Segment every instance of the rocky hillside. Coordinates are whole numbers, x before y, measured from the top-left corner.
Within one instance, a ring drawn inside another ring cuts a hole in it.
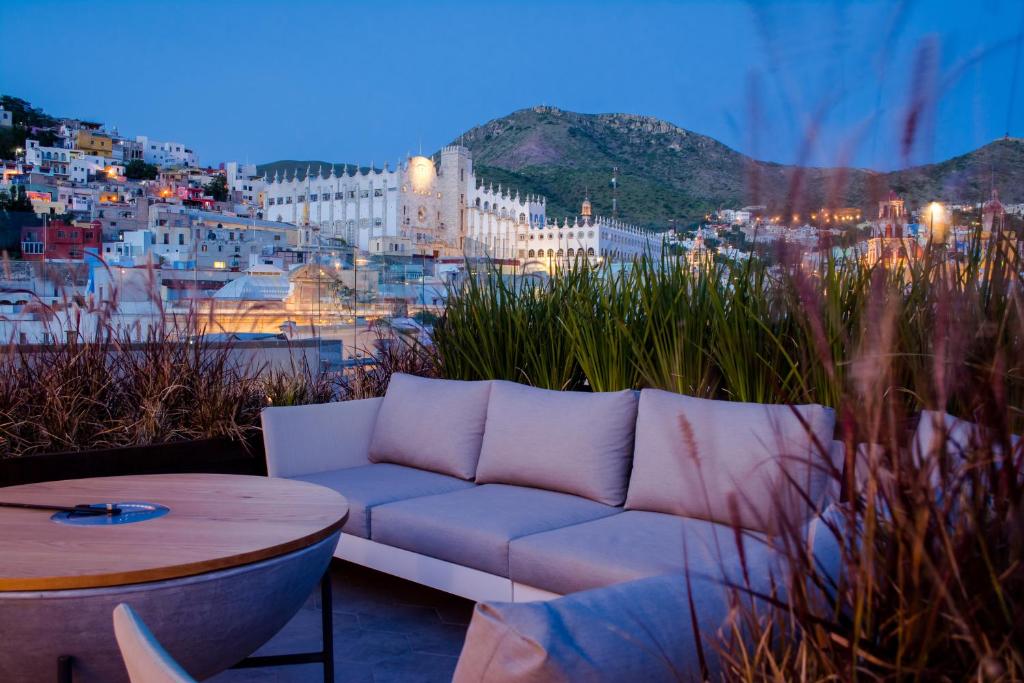
[[[1005,202],[1024,202],[1024,139],[1003,139],[944,162],[888,173],[852,168],[803,168],[754,160],[715,140],[652,117],[624,114],[580,114],[546,106],[521,110],[472,129],[452,141],[466,145],[473,152],[478,179],[548,197],[548,215],[556,218],[577,213],[584,195],[589,191],[596,213],[610,214],[612,168],[619,168],[619,214],[623,219],[650,227],[666,227],[673,221],[684,225],[718,208],[765,204],[779,214],[806,213],[824,207],[859,207],[872,216],[876,202],[893,188],[913,205],[938,199],[971,202],[987,198],[993,180]],[[307,167],[328,169],[329,161],[281,161],[259,167],[272,175],[275,170],[304,174]]]

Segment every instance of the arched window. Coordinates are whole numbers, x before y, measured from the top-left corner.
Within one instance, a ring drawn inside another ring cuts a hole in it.
[[[481,201],[479,197],[477,197],[475,201],[475,204],[477,208],[480,208],[481,204]]]
[[[524,213],[520,213],[519,215],[518,222],[520,223],[524,223],[526,219],[526,217]]]
[[[484,211],[489,211],[490,209],[490,203],[488,202],[484,202]]]
[[[575,254],[575,250],[573,248],[569,248],[567,251],[567,256],[570,258],[574,258]]]
[[[531,249],[530,251],[529,249],[528,256],[531,258],[535,257],[535,251]]]
[[[593,248],[589,248],[587,251],[588,256],[594,257],[593,256],[595,255],[595,251]]]
[[[565,256],[564,250],[562,249],[558,249],[557,253],[557,257],[561,258]]]
[[[554,252],[552,249],[548,249],[547,251],[547,255],[549,258],[554,256]]]

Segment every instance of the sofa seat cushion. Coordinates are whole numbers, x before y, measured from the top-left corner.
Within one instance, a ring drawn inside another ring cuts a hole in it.
[[[708,400],[651,389],[641,391],[636,430],[637,435],[626,508],[699,518],[761,531],[776,532],[797,527],[823,508],[829,490],[834,411],[819,405],[775,405]]]
[[[474,382],[425,378],[396,373],[391,378],[378,413],[369,449],[369,461],[379,463],[386,462],[428,470],[468,480],[474,479],[481,448],[491,382]]]
[[[294,478],[328,487],[341,493],[347,499],[349,506],[349,516],[342,529],[344,533],[370,538],[370,511],[374,506],[412,498],[450,492],[475,486],[471,482],[425,470],[391,464],[373,464],[364,466],[330,471],[300,476]]]
[[[707,521],[645,511],[627,511],[614,516],[515,539],[509,547],[510,578],[514,581],[560,594],[564,594],[646,577],[688,570],[692,576],[741,579],[737,533],[730,527]],[[741,530],[739,534],[749,566],[762,567],[771,551],[763,534]]]
[[[524,536],[617,514],[622,510],[579,497],[540,489],[497,484],[489,484],[445,494],[412,499],[375,507],[371,511],[371,540],[505,577],[509,575],[508,550],[510,541]]]
[[[496,381],[491,387],[486,424],[476,478],[478,483],[499,483],[535,487],[582,496],[607,505],[622,505],[625,499],[632,456],[638,397],[634,391],[606,392],[581,392],[545,390],[510,382]]]

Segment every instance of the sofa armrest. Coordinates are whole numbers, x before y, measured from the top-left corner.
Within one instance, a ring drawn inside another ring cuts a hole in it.
[[[368,451],[382,398],[371,399],[300,406],[266,408],[261,413],[268,474],[275,477],[291,477],[369,464]]]

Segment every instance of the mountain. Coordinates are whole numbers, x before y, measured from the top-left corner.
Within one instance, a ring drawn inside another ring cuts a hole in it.
[[[938,199],[959,202],[976,202],[987,198],[993,181],[1005,203],[1024,202],[1024,139],[1000,139],[969,153],[941,162],[888,173],[856,168],[823,168],[790,166],[753,159],[709,137],[686,130],[656,118],[629,114],[581,114],[548,106],[520,110],[467,131],[452,142],[467,146],[473,154],[478,180],[547,196],[549,218],[577,215],[582,198],[589,192],[596,214],[610,215],[612,202],[611,177],[617,166],[619,217],[647,227],[665,227],[672,221],[687,224],[714,210],[762,203],[778,214],[805,214],[823,207],[856,207],[873,216],[877,201],[895,189],[911,206]],[[260,166],[260,170],[297,172],[303,178],[307,167],[330,166],[326,161],[281,161]]]
[[[672,220],[690,222],[717,208],[766,203],[775,213],[806,213],[824,207],[857,207],[872,215],[878,200],[894,189],[913,205],[938,199],[971,202],[987,199],[993,179],[1004,202],[1024,202],[1024,139],[1001,139],[972,152],[943,162],[885,174],[864,169],[799,167],[754,160],[709,137],[686,130],[656,118],[629,114],[581,114],[550,107],[536,107],[515,112],[467,131],[456,140],[472,150],[479,178],[547,196],[549,216],[574,215],[588,189],[596,213],[607,215],[611,210],[611,180],[613,166],[619,169],[619,215],[626,220],[648,226],[665,226]]]

